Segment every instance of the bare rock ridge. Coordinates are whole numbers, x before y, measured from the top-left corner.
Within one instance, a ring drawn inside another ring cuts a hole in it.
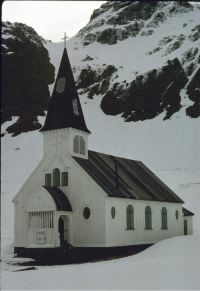
[[[93,58],[89,55],[84,67],[78,75],[77,85],[79,89],[80,94],[84,94],[88,93],[88,98],[95,98],[95,95],[102,95],[101,107],[104,113],[111,115],[121,114],[122,118],[126,121],[137,121],[153,118],[163,112],[165,113],[164,120],[169,118],[182,107],[181,90],[186,90],[185,98],[194,103],[186,108],[185,113],[192,118],[196,118],[200,116],[200,75],[199,71],[200,59],[200,54],[199,50],[200,42],[200,25],[191,25],[193,21],[192,15],[200,14],[200,7],[195,7],[187,1],[175,2],[165,2],[153,1],[149,2],[137,1],[109,1],[94,11],[87,26],[80,30],[77,36],[81,41],[83,48],[85,49],[96,42],[104,46],[114,46],[119,44],[123,45],[123,41],[129,39],[137,37],[137,45],[144,37],[148,38],[157,32],[159,28],[165,28],[166,24],[173,19],[182,17],[182,31],[175,30],[175,33],[161,37],[158,42],[153,43],[153,49],[146,49],[146,56],[150,56],[160,53],[164,61],[162,67],[155,64],[152,69],[140,74],[136,71],[132,81],[117,81],[121,69],[113,64],[104,64],[101,66],[91,66]],[[192,29],[188,29],[189,24]]]
[[[147,74],[137,76],[125,89],[119,84],[115,84],[111,90],[106,93],[101,103],[101,107],[106,114],[116,114],[123,113],[122,116],[126,121],[135,121],[149,119],[153,118],[164,111],[166,112],[165,119],[167,119],[174,113],[180,109],[181,103],[180,90],[184,87],[188,80],[178,59],[166,62],[168,63],[160,69],[154,69],[146,73]]]

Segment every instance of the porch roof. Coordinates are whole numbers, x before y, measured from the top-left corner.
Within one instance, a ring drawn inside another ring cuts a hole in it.
[[[182,209],[183,211],[183,215],[186,216],[194,216],[194,213],[187,209],[183,207]]]
[[[63,191],[57,187],[43,186],[44,189],[50,194],[54,201],[56,205],[58,211],[72,211],[71,203],[69,201],[67,197]]]

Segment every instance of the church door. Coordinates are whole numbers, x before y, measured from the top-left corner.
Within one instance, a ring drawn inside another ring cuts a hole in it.
[[[64,221],[62,217],[60,217],[58,223],[58,228],[60,240],[60,246],[63,247],[64,245]]]
[[[188,233],[187,224],[187,220],[184,220],[184,235],[187,235]]]

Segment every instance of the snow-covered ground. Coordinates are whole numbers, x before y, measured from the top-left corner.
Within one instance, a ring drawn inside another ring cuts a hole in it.
[[[20,269],[25,269],[22,267],[12,266],[12,270],[4,270],[2,280],[2,289],[29,290],[35,289],[40,290],[64,290],[68,289],[73,290],[97,290],[101,289],[112,290],[125,290],[129,289],[144,290],[150,289],[157,290],[169,289],[188,290],[196,290],[200,289],[200,279],[199,275],[200,265],[200,254],[199,250],[200,240],[200,236],[185,236],[168,239],[158,243],[139,254],[119,259],[114,259],[110,261],[71,265],[59,266],[39,267],[37,266],[35,270],[15,272]]]

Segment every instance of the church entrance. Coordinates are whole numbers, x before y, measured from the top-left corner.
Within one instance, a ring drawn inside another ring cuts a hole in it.
[[[62,217],[60,217],[58,223],[58,227],[60,242],[60,246],[63,247],[64,247],[64,221]]]
[[[60,241],[60,246],[62,247],[66,247],[68,242],[68,216],[64,215],[60,216],[60,217],[58,221],[58,229]]]
[[[187,235],[188,233],[187,220],[185,218],[184,223],[184,235]]]

